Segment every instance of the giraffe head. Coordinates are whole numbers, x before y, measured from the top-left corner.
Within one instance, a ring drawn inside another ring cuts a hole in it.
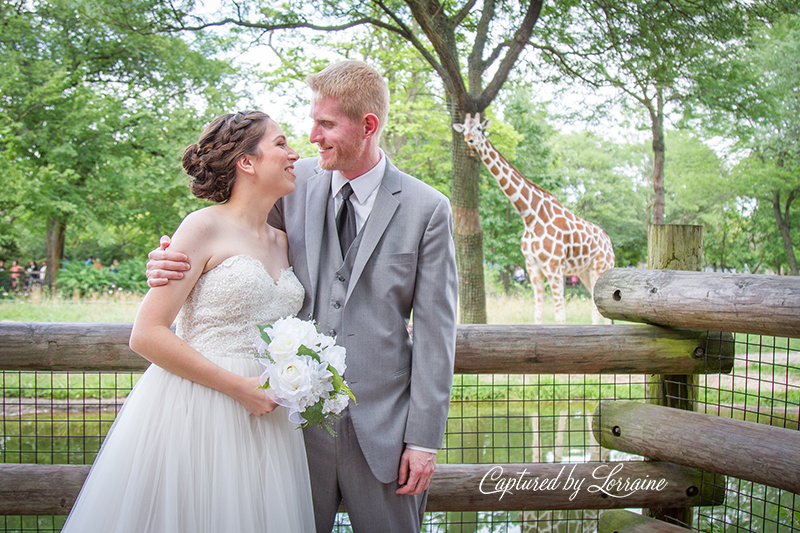
[[[465,140],[470,147],[478,146],[485,137],[483,132],[492,123],[492,119],[487,120],[482,123],[480,113],[476,113],[474,118],[467,112],[464,124],[453,124],[454,131],[463,132]]]

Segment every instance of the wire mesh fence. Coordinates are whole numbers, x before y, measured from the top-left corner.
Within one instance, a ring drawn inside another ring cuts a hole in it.
[[[577,375],[565,373],[548,375],[501,374],[464,374],[455,376],[450,413],[443,449],[439,452],[438,463],[502,464],[507,463],[581,463],[599,461],[639,460],[643,458],[601,448],[594,438],[591,419],[601,399],[626,399],[649,402],[658,391],[658,377],[631,374],[601,375]],[[139,377],[140,373],[36,372],[5,371],[0,374],[3,403],[0,431],[0,463],[91,464],[125,397]],[[733,338],[736,354],[732,372],[695,376],[692,395],[698,412],[798,430],[800,415],[800,339],[735,334]],[[800,532],[800,495],[728,477],[724,504],[693,508],[691,528],[698,531],[727,531]],[[598,510],[527,511],[427,512],[423,532],[589,532],[598,530]],[[59,531],[66,516],[1,516],[0,527],[3,531]],[[347,514],[340,514],[334,531],[350,531]],[[718,483],[718,477],[703,476],[703,483]]]

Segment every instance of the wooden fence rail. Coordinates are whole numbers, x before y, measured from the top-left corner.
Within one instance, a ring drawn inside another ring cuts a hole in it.
[[[532,463],[518,464],[439,464],[430,485],[427,511],[487,511],[608,509],[662,505],[676,507],[721,504],[725,493],[709,484],[701,484],[701,472],[669,463],[651,462],[595,462],[576,464]],[[91,467],[77,465],[0,464],[0,515],[59,515],[68,514]],[[629,494],[623,483],[630,479],[663,481],[661,489],[639,490]],[[508,482],[520,482],[512,486]]]
[[[573,326],[565,325],[521,325],[507,326],[461,325],[457,331],[455,373],[572,374],[668,373],[679,374],[730,373],[734,358],[734,345],[731,335],[687,329],[640,325]],[[128,348],[131,323],[40,323],[0,322],[0,370],[47,371],[142,371],[150,364]]]
[[[602,315],[606,318],[669,326],[800,338],[800,277],[658,270],[614,268],[602,273],[594,288],[595,302]]]
[[[600,402],[593,418],[593,432],[596,439],[603,447],[626,452],[759,483],[800,494],[800,432],[793,430],[745,421],[625,400],[605,400]]]
[[[692,530],[625,510],[609,510],[600,514],[598,526],[598,533],[686,533]]]

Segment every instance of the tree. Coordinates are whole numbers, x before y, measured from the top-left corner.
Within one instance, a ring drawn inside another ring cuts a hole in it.
[[[631,0],[620,2],[613,0],[594,0],[574,3],[561,20],[562,26],[549,32],[539,47],[547,60],[545,64],[557,66],[556,81],[576,81],[594,89],[612,87],[624,105],[631,101],[645,109],[651,134],[653,159],[652,180],[654,194],[652,224],[664,223],[665,203],[664,168],[665,154],[664,126],[670,110],[687,98],[694,83],[692,75],[708,56],[719,54],[724,44],[743,34],[748,20],[747,4],[736,0],[675,0],[671,1]]]
[[[753,199],[771,209],[783,249],[787,269],[793,275],[798,275],[798,267],[793,242],[792,203],[800,194],[800,93],[797,89],[800,85],[800,15],[786,14],[769,23],[755,28],[745,46],[737,45],[736,54],[725,55],[726,61],[709,61],[698,75],[703,89],[698,96],[698,102],[705,112],[711,131],[735,139],[740,161],[732,175],[735,191],[743,201]],[[691,119],[702,112],[697,109],[692,109]],[[723,87],[719,79],[729,80]]]
[[[57,272],[69,223],[119,219],[120,208],[125,202],[126,192],[150,185],[144,178],[153,168],[137,168],[131,165],[143,161],[143,145],[160,126],[160,145],[152,148],[146,157],[162,155],[173,159],[171,180],[178,179],[179,153],[171,142],[183,142],[186,136],[171,137],[190,122],[194,138],[199,130],[198,113],[185,113],[193,97],[202,107],[232,100],[226,77],[232,73],[225,62],[206,59],[211,43],[199,36],[194,44],[174,36],[139,34],[97,18],[96,14],[122,10],[116,2],[94,1],[38,0],[31,2],[0,1],[1,26],[0,51],[5,60],[0,73],[0,154],[11,172],[6,175],[19,207],[11,216],[23,213],[28,222],[37,221],[46,228],[48,266],[46,283],[51,284]],[[144,19],[158,14],[151,4],[125,4],[127,15]]]
[[[445,92],[449,124],[460,122],[465,113],[483,113],[496,98],[529,41],[542,10],[543,0],[521,2],[486,0],[478,8],[476,0],[442,3],[438,0],[372,0],[358,4],[347,2],[285,2],[279,6],[258,0],[228,4],[231,13],[207,17],[187,16],[185,11],[177,10],[172,25],[161,24],[156,27],[176,31],[199,30],[226,24],[256,32],[260,36],[282,30],[293,30],[293,36],[303,35],[299,30],[332,32],[369,25],[398,36],[410,44],[435,72]],[[481,323],[486,321],[482,244],[483,238],[479,215],[479,176],[482,163],[471,156],[462,137],[451,131],[452,184],[451,197],[454,214],[455,237],[459,275],[461,322]]]

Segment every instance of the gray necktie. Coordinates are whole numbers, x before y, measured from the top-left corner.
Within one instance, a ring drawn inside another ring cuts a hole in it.
[[[341,189],[342,197],[342,202],[336,220],[337,229],[339,236],[341,252],[344,258],[350,246],[356,235],[356,227],[355,212],[352,204],[350,198],[353,192],[350,183],[346,183]]]

